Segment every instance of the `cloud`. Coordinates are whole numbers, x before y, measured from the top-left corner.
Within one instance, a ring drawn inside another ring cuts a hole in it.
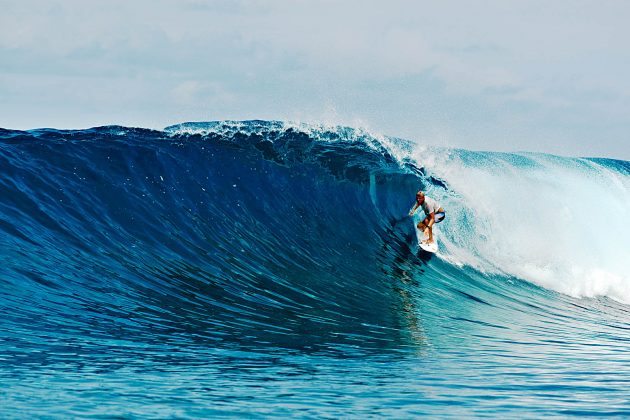
[[[194,80],[187,80],[174,87],[171,91],[173,101],[178,104],[186,106],[201,106],[210,102],[223,104],[229,106],[235,103],[236,95],[220,83],[214,82],[205,82]]]
[[[126,98],[126,106],[135,110],[137,124],[156,121],[164,115],[178,115],[185,119],[220,117],[321,118],[325,109],[334,109],[336,117],[347,121],[362,121],[390,134],[426,138],[426,132],[448,131],[451,139],[466,147],[505,147],[504,134],[510,132],[516,148],[543,147],[526,136],[576,136],[575,142],[587,146],[594,133],[603,132],[602,121],[617,129],[605,129],[610,148],[617,150],[630,110],[630,51],[626,45],[630,30],[626,24],[630,2],[561,1],[549,3],[539,0],[508,2],[496,0],[480,3],[409,1],[378,2],[317,0],[267,1],[246,0],[126,1],[66,0],[62,1],[26,0],[0,3],[0,85],[4,84],[0,115],[0,125],[10,125],[18,119],[35,126],[42,117],[32,107],[22,108],[26,98],[63,96],[68,115],[74,114],[78,125],[83,125],[81,106],[89,97],[101,110],[116,103],[110,92],[118,92]],[[577,118],[583,121],[583,135],[572,128]],[[552,115],[557,127],[542,133]],[[82,93],[67,88],[72,84],[82,85]],[[115,108],[103,114],[116,120]]]

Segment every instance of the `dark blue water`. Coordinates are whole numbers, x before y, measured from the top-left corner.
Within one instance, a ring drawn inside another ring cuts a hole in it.
[[[402,140],[372,136],[359,130],[254,121],[186,124],[159,131],[106,126],[87,130],[0,131],[0,372],[2,417],[193,418],[220,416],[274,417],[461,416],[517,417],[630,415],[630,226],[630,163],[621,161],[426,149]],[[419,251],[413,221],[406,217],[417,189],[423,189],[447,208],[447,220],[435,229],[440,249],[436,256]],[[595,216],[600,229],[585,236],[582,222]],[[540,206],[557,216],[540,218]]]

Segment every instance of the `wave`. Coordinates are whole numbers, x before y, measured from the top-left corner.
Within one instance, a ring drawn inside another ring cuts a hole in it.
[[[373,152],[369,156],[384,156],[397,162],[399,166],[389,171],[415,175],[416,179],[390,190],[389,180],[372,185],[371,196],[386,187],[382,201],[396,203],[385,211],[386,217],[395,218],[403,214],[406,203],[416,189],[424,189],[448,209],[449,218],[442,226],[443,251],[440,256],[456,266],[468,266],[486,272],[511,275],[575,297],[607,296],[626,303],[630,302],[630,228],[624,217],[630,212],[630,162],[609,159],[569,158],[535,153],[496,153],[423,147],[404,140],[377,135],[356,129],[275,122],[270,125],[278,132],[299,132],[318,142],[346,142],[362,144]],[[237,133],[256,133],[264,138],[269,126],[261,122],[251,123],[218,122],[207,124],[188,123],[167,128],[167,132],[174,134],[226,135],[231,138]],[[377,165],[368,169],[378,174],[381,167]]]
[[[191,340],[306,348],[355,347],[394,348],[423,334],[408,326],[416,321],[392,314],[392,306],[408,310],[414,291],[405,291],[421,271],[427,288],[438,279],[474,277],[497,296],[507,282],[518,279],[576,297],[604,296],[630,303],[630,227],[624,217],[630,213],[630,163],[622,161],[562,158],[548,155],[477,152],[422,147],[406,140],[376,135],[357,129],[265,121],[183,123],[161,131],[113,126],[79,130],[0,130],[0,218],[3,296],[0,301],[6,331],[18,337],[25,331],[49,331],[96,338],[173,342]],[[436,230],[441,249],[435,258],[419,253],[412,222],[406,217],[417,189],[423,189],[446,209],[448,217]],[[461,298],[484,299],[462,291]]]

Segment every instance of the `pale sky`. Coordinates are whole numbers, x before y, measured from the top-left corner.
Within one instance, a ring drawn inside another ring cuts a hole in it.
[[[43,127],[78,128],[111,124],[157,128],[180,122],[231,119],[264,119],[350,125],[431,145],[502,151],[536,151],[575,156],[601,156],[630,160],[630,1],[516,1],[494,0],[481,1],[239,0],[47,0],[0,0],[0,127],[22,129]]]

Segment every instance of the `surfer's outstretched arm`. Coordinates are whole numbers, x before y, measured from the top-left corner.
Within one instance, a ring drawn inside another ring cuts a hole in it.
[[[415,205],[409,213],[409,216],[412,216],[415,212],[419,206],[419,205],[417,202]]]

